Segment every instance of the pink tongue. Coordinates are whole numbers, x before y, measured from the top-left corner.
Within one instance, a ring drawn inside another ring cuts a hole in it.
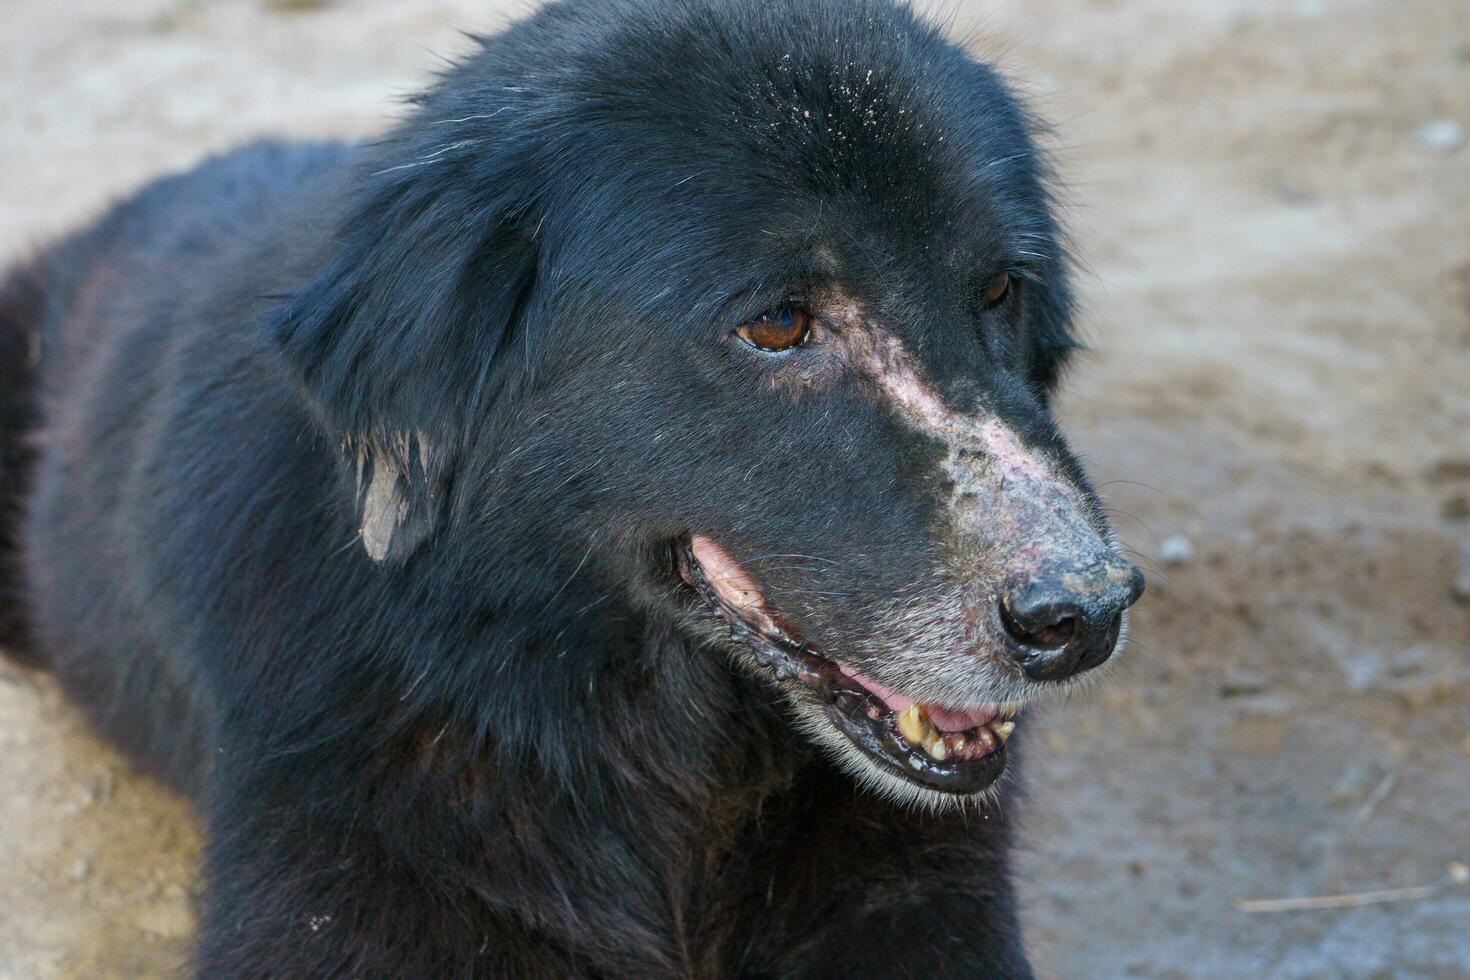
[[[965,731],[988,723],[996,717],[996,707],[991,704],[969,709],[948,709],[925,703],[924,708],[934,726],[941,731],[950,732]],[[914,704],[915,700],[893,690],[840,663],[841,671],[880,698],[889,709],[896,713],[902,713]]]

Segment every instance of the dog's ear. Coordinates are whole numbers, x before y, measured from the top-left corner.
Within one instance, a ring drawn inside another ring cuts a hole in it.
[[[470,418],[491,386],[494,362],[506,345],[536,279],[537,251],[516,210],[504,201],[472,200],[472,185],[439,172],[430,179],[392,179],[380,182],[362,203],[355,205],[335,237],[325,269],[288,299],[272,321],[275,343],[302,385],[332,443],[339,448],[355,486],[362,545],[374,562],[401,560],[418,548],[441,522],[457,456],[469,432]]]

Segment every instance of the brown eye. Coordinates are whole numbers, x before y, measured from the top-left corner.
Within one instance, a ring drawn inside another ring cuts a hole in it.
[[[1012,276],[1008,273],[1003,272],[989,280],[984,287],[982,298],[982,307],[986,310],[990,310],[1004,303],[1011,293],[1012,285]]]
[[[807,340],[810,330],[810,315],[804,307],[796,303],[786,303],[737,328],[736,333],[749,344],[763,351],[776,352],[787,350],[798,346]]]

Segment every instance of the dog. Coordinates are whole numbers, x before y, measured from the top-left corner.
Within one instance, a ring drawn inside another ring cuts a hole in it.
[[[561,0],[490,38],[444,75],[379,143],[258,143],[157,182],[10,273],[0,298],[4,642],[48,666],[105,737],[196,801],[208,834],[195,969],[203,977],[1029,977],[1009,864],[1025,706],[1109,659],[1143,586],[1050,413],[1050,397],[1075,345],[1068,259],[1034,123],[997,75],[904,5],[882,0]]]

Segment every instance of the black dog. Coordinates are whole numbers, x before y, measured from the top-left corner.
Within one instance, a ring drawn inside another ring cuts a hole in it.
[[[197,799],[210,829],[198,970],[204,977],[1026,976],[1009,873],[1007,811],[993,805],[1019,703],[1108,658],[1142,580],[1114,548],[1096,500],[1048,414],[1048,394],[1072,345],[1067,271],[1029,123],[995,75],[900,6],[881,0],[565,0],[492,39],[421,99],[409,120],[376,146],[259,144],[157,183],[9,279],[0,308],[7,536],[7,638],[46,660],[107,736]]]

